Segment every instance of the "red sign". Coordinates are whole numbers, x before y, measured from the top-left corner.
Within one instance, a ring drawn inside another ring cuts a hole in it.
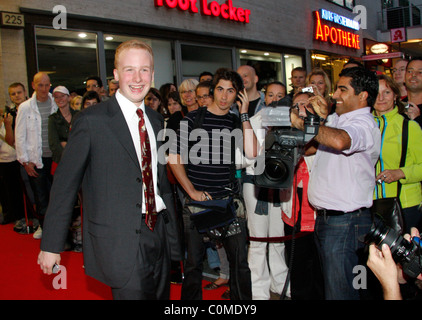
[[[395,29],[391,29],[390,32],[391,38],[391,42],[394,43],[405,42],[406,40],[406,28],[397,28]]]
[[[217,1],[213,1],[209,4],[207,0],[154,0],[155,6],[158,7],[166,6],[168,8],[172,9],[177,8],[182,11],[188,11],[192,13],[198,13],[197,1],[200,1],[200,11],[202,15],[208,16],[219,17],[226,20],[230,20],[238,22],[249,23],[251,11],[243,8],[234,7],[231,0],[227,0],[225,3],[220,5]]]
[[[341,28],[331,27],[327,24],[323,24],[321,21],[320,15],[318,11],[315,10],[316,20],[315,40],[332,43],[333,44],[342,46],[354,49],[360,49],[360,36],[351,32],[340,29]]]
[[[386,59],[401,58],[403,57],[403,53],[401,52],[391,52],[393,53],[388,53],[372,55],[367,55],[362,57],[362,60],[365,61],[369,61]]]

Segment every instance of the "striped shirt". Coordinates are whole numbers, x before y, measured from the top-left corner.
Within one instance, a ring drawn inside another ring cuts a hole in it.
[[[200,191],[207,191],[214,198],[221,198],[229,195],[231,190],[238,192],[238,185],[234,186],[230,178],[231,170],[231,137],[236,134],[236,145],[238,145],[241,131],[233,132],[236,127],[235,122],[236,117],[230,113],[223,115],[215,115],[207,110],[203,122],[199,128],[192,131],[197,111],[197,109],[187,114],[181,122],[177,142],[177,154],[181,155],[185,163],[187,163],[187,173],[188,177],[196,189]],[[188,140],[193,140],[189,145]]]
[[[52,103],[49,98],[47,101],[43,102],[37,101],[38,108],[41,116],[42,138],[42,157],[52,157],[52,153],[49,146],[48,135],[48,118],[51,113],[51,107]]]

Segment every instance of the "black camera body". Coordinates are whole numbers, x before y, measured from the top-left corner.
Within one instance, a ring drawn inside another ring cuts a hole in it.
[[[388,245],[391,251],[394,261],[402,266],[403,272],[411,278],[416,278],[422,271],[422,258],[421,253],[422,247],[420,238],[414,237],[410,242],[403,238],[404,237],[384,224],[381,220],[377,220],[373,224],[369,233],[365,237],[364,241],[367,245],[374,243],[379,249],[384,244]]]
[[[307,116],[304,120],[305,131],[301,131],[291,127],[284,126],[272,127],[265,137],[265,167],[262,174],[256,175],[254,179],[255,185],[265,188],[276,189],[287,189],[292,186],[295,169],[303,153],[305,144],[313,138],[318,132],[320,123],[320,119],[318,115],[313,114],[306,110]],[[290,125],[290,120],[287,121]]]
[[[279,128],[274,128],[266,135],[265,142],[265,167],[264,171],[261,175],[255,176],[255,185],[262,187],[274,189],[281,189],[288,188],[292,185],[295,168],[302,154],[304,143],[304,132],[290,128],[281,127]]]

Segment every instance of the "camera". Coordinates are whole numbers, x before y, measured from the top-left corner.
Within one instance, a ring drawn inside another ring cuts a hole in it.
[[[364,241],[367,245],[374,243],[379,249],[384,244],[388,245],[391,251],[394,261],[402,266],[403,272],[412,278],[416,278],[422,271],[421,243],[420,238],[414,237],[410,242],[405,239],[398,233],[384,224],[381,220],[376,220],[372,225],[369,233],[365,235]]]
[[[306,88],[302,88],[302,93],[314,93],[314,91],[312,87],[304,87]]]
[[[292,186],[295,169],[303,153],[305,144],[317,134],[320,122],[320,118],[316,115],[312,114],[308,111],[304,122],[305,128],[304,132],[291,127],[290,118],[290,107],[284,106],[270,108],[264,108],[262,114],[262,125],[271,127],[265,138],[265,165],[261,174],[254,177],[255,185],[266,188],[277,189],[287,189]]]
[[[303,151],[304,141],[304,133],[298,130],[290,128],[274,128],[266,135],[265,142],[265,167],[263,172],[261,175],[255,176],[255,184],[261,187],[277,189],[289,188],[293,182],[294,171]]]

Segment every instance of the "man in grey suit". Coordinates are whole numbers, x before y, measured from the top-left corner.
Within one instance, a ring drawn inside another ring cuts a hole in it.
[[[161,115],[144,105],[144,98],[150,89],[154,76],[153,50],[146,44],[137,40],[131,40],[121,44],[116,50],[114,77],[121,85],[116,94],[107,101],[85,110],[75,119],[69,139],[59,166],[55,173],[50,202],[44,224],[43,235],[38,263],[45,274],[51,274],[54,264],[60,265],[60,253],[63,249],[77,193],[81,186],[83,195],[83,241],[84,263],[86,273],[111,287],[114,299],[169,299],[170,289],[170,260],[181,260],[181,248],[178,237],[173,198],[163,161],[159,161],[158,151],[162,142],[157,140],[157,134],[163,127],[163,119]],[[152,170],[157,218],[156,227],[152,230],[145,224],[145,200],[142,180],[140,135],[138,129],[139,119],[136,112],[139,107],[143,112],[147,131],[149,136],[152,156]]]

